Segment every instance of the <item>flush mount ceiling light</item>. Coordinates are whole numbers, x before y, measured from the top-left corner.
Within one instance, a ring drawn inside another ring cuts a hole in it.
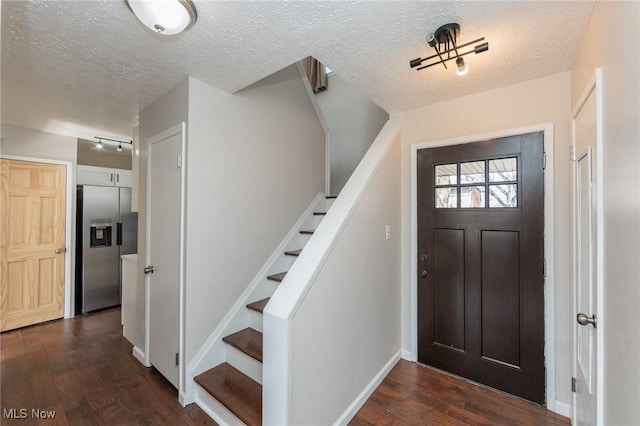
[[[460,25],[456,23],[450,23],[440,27],[433,33],[428,34],[426,38],[427,43],[436,51],[436,54],[423,58],[417,58],[410,61],[410,67],[420,70],[436,65],[441,64],[447,69],[446,62],[455,59],[457,67],[457,74],[461,76],[468,72],[468,67],[465,63],[463,56],[473,53],[478,54],[487,51],[489,47],[488,42],[475,45],[471,50],[464,52],[460,52],[465,48],[483,41],[484,37],[479,38],[465,44],[457,45],[457,37],[460,32]],[[423,66],[423,62],[428,62],[424,65]]]
[[[124,0],[134,14],[146,27],[152,31],[162,35],[175,35],[184,31],[193,25],[197,19],[197,12],[195,7],[191,0]]]

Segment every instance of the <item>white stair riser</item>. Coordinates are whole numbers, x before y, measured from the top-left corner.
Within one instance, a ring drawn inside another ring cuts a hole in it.
[[[243,352],[228,344],[227,344],[225,349],[226,355],[226,362],[252,379],[261,384],[262,384],[262,363],[249,356]]]
[[[253,310],[249,310],[248,317],[249,318],[248,322],[248,326],[258,331],[263,332],[263,315],[259,312]]]

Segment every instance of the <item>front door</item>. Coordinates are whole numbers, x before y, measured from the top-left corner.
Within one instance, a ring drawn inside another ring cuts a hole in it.
[[[62,165],[35,162],[1,159],[1,215],[0,244],[1,250],[0,273],[1,277],[0,292],[0,332],[63,317],[64,304],[65,214],[66,188],[66,166]]]
[[[596,314],[597,308],[598,257],[601,253],[601,243],[598,239],[598,208],[597,151],[597,136],[596,92],[592,91],[587,97],[573,120],[574,156],[574,173],[573,188],[575,205],[573,218],[575,235],[574,239],[575,323],[574,365],[575,377],[574,392],[574,419],[576,425],[597,425],[597,318]]]
[[[181,215],[181,142],[182,134],[178,133],[166,138],[149,143],[148,167],[149,167],[147,187],[149,200],[147,207],[147,246],[148,266],[153,268],[153,272],[147,268],[149,287],[149,362],[178,389],[179,383],[178,353],[179,351],[180,325]]]
[[[545,401],[544,334],[543,181],[543,133],[533,133],[480,142],[419,150],[418,158],[418,361],[541,404]]]

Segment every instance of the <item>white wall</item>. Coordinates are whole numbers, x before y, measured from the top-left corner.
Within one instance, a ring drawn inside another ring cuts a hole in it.
[[[338,194],[388,119],[388,114],[369,99],[333,72],[328,78],[328,89],[314,95],[317,101],[328,126],[331,136],[330,161],[330,182],[332,194]]]
[[[597,67],[602,67],[603,85],[604,233],[604,315],[602,319],[604,339],[604,425],[640,425],[640,332],[637,314],[640,310],[640,96],[639,42],[640,38],[640,2],[597,2],[571,75],[572,81],[571,99],[573,107]]]
[[[77,156],[77,138],[10,126],[2,125],[1,130],[1,140],[0,147],[2,154],[21,156],[26,156],[49,159],[76,162]]]
[[[193,78],[189,78],[188,166],[186,276],[186,363],[190,361],[243,291],[274,249],[315,196],[324,189],[325,171],[325,136],[296,67],[291,66],[235,94],[228,94]]]
[[[352,212],[291,321],[291,424],[319,425],[334,424],[376,375],[399,352],[401,331],[400,290],[400,236],[398,232],[400,224],[400,138],[398,135],[386,153]],[[385,240],[385,225],[391,225],[392,239]]]
[[[551,122],[554,126],[554,187],[555,315],[556,400],[568,404],[571,400],[569,387],[571,374],[571,306],[570,263],[566,261],[570,253],[569,200],[569,173],[570,169],[569,154],[570,137],[569,132],[570,110],[570,76],[568,72],[558,74],[392,115],[392,119],[402,120],[403,126],[402,157],[402,313],[402,345],[405,350],[411,350],[410,328],[411,324],[411,275],[413,271],[411,260],[411,247],[410,146],[414,144],[484,133],[495,132]]]
[[[183,121],[187,122],[188,104],[188,78],[140,112],[139,125],[139,148],[140,152],[138,181],[139,195],[138,231],[137,296],[137,316],[138,326],[136,327],[135,346],[146,352],[144,335],[145,331],[145,276],[143,272],[146,256],[146,219],[147,209],[146,205],[147,183],[147,169],[148,139],[153,137]]]

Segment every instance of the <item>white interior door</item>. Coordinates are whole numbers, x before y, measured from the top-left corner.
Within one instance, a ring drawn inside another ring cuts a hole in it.
[[[597,94],[594,83],[587,92],[574,117],[573,123],[574,151],[574,179],[573,183],[574,199],[574,294],[575,298],[574,323],[574,375],[575,379],[574,398],[574,425],[599,425],[598,392],[599,379],[598,370],[598,330],[600,318],[598,302],[599,286],[601,282],[601,239],[599,234],[601,187],[598,171],[598,129]]]
[[[147,202],[147,266],[145,270],[148,286],[148,352],[149,362],[177,388],[179,388],[179,375],[178,356],[180,345],[180,315],[181,259],[182,255],[181,244],[182,152],[182,132],[164,138],[152,139],[149,145],[148,161]]]

